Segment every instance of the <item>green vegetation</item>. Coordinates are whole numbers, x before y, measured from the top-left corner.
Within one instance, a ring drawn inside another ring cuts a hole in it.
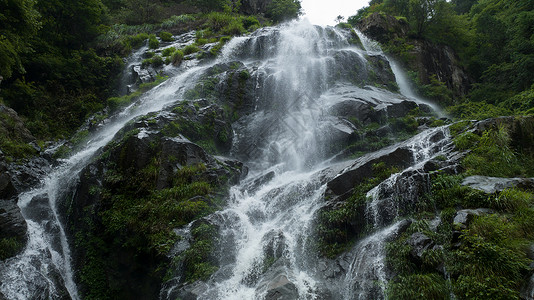
[[[16,238],[12,237],[14,238],[4,238],[0,239],[0,260],[3,260],[7,258],[11,257],[15,255],[20,251],[21,251],[24,245],[24,244],[19,242]]]
[[[513,1],[489,0],[459,0],[455,1],[435,0],[371,0],[368,7],[360,9],[356,15],[349,18],[348,22],[354,25],[360,20],[365,19],[373,13],[392,15],[406,20],[410,31],[407,36],[389,40],[384,48],[401,59],[408,68],[414,66],[412,52],[415,40],[425,40],[434,44],[451,46],[460,57],[460,64],[464,66],[475,82],[466,98],[455,98],[444,83],[439,81],[434,74],[426,83],[417,82],[418,74],[414,78],[420,94],[428,98],[438,100],[440,104],[446,106],[453,117],[461,119],[469,118],[478,119],[503,115],[532,114],[534,110],[534,101],[532,101],[534,79],[529,71],[534,65],[534,48],[532,24],[534,19],[534,2],[526,0]]]
[[[464,177],[470,175],[485,175],[501,177],[533,176],[533,159],[530,155],[511,145],[508,128],[500,127],[490,129],[478,135],[470,131],[463,131],[468,123],[464,122],[453,128],[457,148],[470,151],[462,163],[466,171],[459,175],[433,174],[431,180],[431,190],[425,201],[431,202],[426,213],[416,215],[417,220],[396,240],[387,245],[387,263],[396,276],[387,284],[388,299],[450,299],[451,291],[457,299],[520,299],[519,292],[529,273],[531,260],[527,258],[527,252],[534,239],[534,191],[520,188],[506,189],[491,195],[460,184]],[[489,208],[494,211],[476,216],[467,225],[454,223],[453,219],[458,209],[473,209],[482,207]],[[413,247],[408,242],[411,236],[417,232],[424,234],[436,245],[424,250],[420,257],[414,257]],[[428,222],[436,212],[435,208],[440,211],[441,221],[436,230],[431,230]],[[450,277],[445,276],[446,271]]]
[[[112,97],[107,99],[107,104],[111,111],[111,112],[115,112],[119,109],[127,106],[139,98],[142,94],[156,86],[160,84],[168,78],[166,77],[158,77],[154,82],[144,83],[139,86],[139,89],[132,93],[121,97]],[[154,56],[157,57],[162,61],[160,56]],[[150,63],[154,63],[152,59]]]
[[[278,20],[269,20],[262,17],[243,15],[239,1],[216,0],[172,1],[111,0],[50,1],[35,0],[13,0],[0,4],[0,22],[7,25],[0,28],[0,74],[3,78],[0,91],[0,102],[14,109],[25,121],[25,125],[38,140],[67,138],[91,115],[104,109],[108,103],[106,99],[114,96],[115,81],[122,68],[122,57],[146,43],[153,49],[159,47],[159,40],[165,42],[172,41],[172,36],[194,29],[206,33],[197,39],[196,45],[171,53],[167,51],[161,60],[157,55],[144,63],[158,66],[167,63],[179,65],[184,55],[197,52],[199,45],[219,40],[218,44],[212,51],[201,55],[216,55],[230,37],[254,30],[263,25],[290,17],[287,13],[282,18],[278,10],[281,6],[292,8],[292,16],[296,18],[300,9],[300,1],[291,1],[289,6],[283,1],[275,1],[272,15]],[[15,149],[20,142],[12,140],[3,142],[5,149]]]
[[[278,22],[284,21],[298,17],[302,14],[301,9],[301,5],[299,0],[273,0],[269,5],[267,9],[266,16],[272,19],[273,21]]]
[[[358,237],[365,232],[366,221],[364,216],[367,202],[368,200],[366,196],[367,192],[394,173],[399,172],[395,166],[387,166],[385,163],[381,162],[372,165],[372,175],[365,178],[353,188],[352,194],[350,198],[334,208],[323,209],[319,214],[318,223],[316,231],[317,241],[317,247],[321,255],[331,258],[335,257],[352,246]]]
[[[176,271],[176,263],[183,263],[186,281],[193,281],[206,278],[217,268],[208,260],[213,254],[216,232],[215,228],[206,224],[192,227],[192,246],[176,258],[173,264],[166,255],[179,238],[173,230],[195,221],[221,208],[227,178],[212,178],[212,169],[201,163],[188,165],[172,155],[163,154],[162,138],[150,139],[143,152],[147,161],[131,155],[131,146],[136,147],[138,129],[133,129],[123,134],[121,139],[108,145],[95,164],[101,174],[96,177],[88,173],[83,175],[86,181],[93,184],[88,186],[86,193],[88,197],[92,197],[94,204],[74,209],[86,216],[74,229],[76,249],[83,253],[84,257],[79,263],[84,298],[93,299],[112,299],[118,297],[130,298],[127,279],[118,278],[125,272],[148,272],[147,276],[160,283],[166,273]],[[162,170],[167,170],[168,166],[175,166],[171,172],[162,176]],[[124,271],[123,260],[128,263],[128,271]],[[151,122],[153,116],[146,116],[147,122]],[[92,182],[96,178],[102,178],[102,181]]]

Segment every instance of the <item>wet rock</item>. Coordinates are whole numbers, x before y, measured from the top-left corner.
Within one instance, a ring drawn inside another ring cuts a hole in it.
[[[9,199],[16,195],[18,193],[17,192],[14,186],[13,187],[12,179],[9,173],[8,174],[8,169],[6,165],[0,163],[0,199]]]
[[[412,101],[404,100],[403,102],[397,103],[390,104],[390,105],[386,107],[387,112],[387,116],[390,118],[400,118],[406,116],[411,111],[419,107],[420,106],[416,103]]]
[[[354,164],[342,173],[330,181],[327,185],[329,190],[336,195],[341,195],[350,191],[355,186],[361,182],[366,178],[372,177],[374,176],[373,165],[384,162],[389,167],[394,166],[404,168],[413,163],[413,156],[411,151],[406,148],[389,148],[384,150],[367,155],[356,160]]]
[[[403,37],[407,35],[409,31],[409,24],[405,20],[401,19],[397,20],[395,17],[381,14],[377,13],[373,13],[368,17],[364,19],[358,24],[358,28],[364,33],[368,36],[382,43],[387,43],[388,41]]]
[[[267,287],[267,292],[265,298],[267,300],[294,300],[299,299],[298,294],[298,290],[294,284],[288,280],[287,276],[281,274],[276,277],[270,282]]]
[[[410,236],[410,238],[405,242],[412,247],[411,252],[410,250],[410,255],[413,260],[417,262],[421,262],[423,254],[426,250],[431,249],[435,245],[431,238],[420,232],[416,232]]]
[[[484,192],[488,194],[492,194],[498,192],[500,192],[506,189],[517,187],[525,189],[534,189],[534,178],[503,178],[483,176],[477,176],[469,176],[463,180],[462,185],[470,187]]]
[[[199,296],[201,295],[207,290],[208,286],[207,284],[201,281],[197,281],[197,282],[187,285],[180,291],[177,299],[188,300],[195,300],[200,299]]]
[[[436,45],[427,41],[414,39],[409,36],[409,24],[403,19],[398,20],[392,16],[374,13],[359,22],[358,28],[367,36],[384,44],[394,43],[395,45],[399,41],[404,41],[413,46],[413,50],[409,53],[415,58],[411,61],[411,68],[416,69],[420,76],[419,80],[425,84],[429,84],[432,76],[444,83],[458,96],[466,95],[473,80],[469,77],[465,71],[460,65],[456,54],[451,47],[440,45]]]
[[[381,114],[374,110],[372,105],[362,99],[352,99],[348,100],[344,100],[335,104],[329,108],[329,113],[336,116],[347,118],[355,118],[359,120],[363,124],[368,124],[374,122],[379,122],[381,119]]]
[[[142,66],[135,66],[133,67],[133,71],[136,75],[136,76],[141,83],[148,83],[154,81],[154,78],[149,70],[146,69],[141,67]]]
[[[18,247],[6,251],[11,253],[6,253],[7,257],[2,257],[5,258],[16,255],[20,250],[22,250],[27,241],[27,237],[26,235],[27,229],[27,225],[25,220],[20,211],[20,210],[15,201],[7,200],[0,200],[0,241],[5,240],[13,240],[18,243]]]
[[[455,224],[461,228],[459,229],[464,229],[468,228],[469,224],[473,220],[475,216],[478,216],[490,214],[494,213],[494,211],[490,209],[484,208],[480,208],[476,209],[466,209],[458,211],[455,216],[453,220],[453,224]]]

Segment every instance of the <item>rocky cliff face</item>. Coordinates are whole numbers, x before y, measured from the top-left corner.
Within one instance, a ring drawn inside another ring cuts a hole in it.
[[[35,142],[36,140],[25,126],[22,120],[15,111],[3,105],[0,105],[0,250],[0,260],[8,258],[16,254],[23,249],[27,239],[26,234],[27,225],[17,205],[18,195],[38,183],[40,178],[50,170],[49,162],[42,157],[30,157],[40,152],[40,149]]]
[[[404,53],[391,53],[394,55],[402,55],[396,58],[402,60],[406,68],[415,71],[419,74],[419,79],[423,85],[431,83],[431,77],[434,76],[438,80],[445,83],[448,88],[453,91],[454,95],[460,97],[466,95],[472,82],[465,70],[459,65],[458,58],[453,49],[448,46],[431,44],[429,41],[413,39],[409,35],[409,24],[403,19],[397,19],[392,16],[375,13],[362,20],[358,25],[359,30],[371,38],[391,48],[400,47],[404,48]]]

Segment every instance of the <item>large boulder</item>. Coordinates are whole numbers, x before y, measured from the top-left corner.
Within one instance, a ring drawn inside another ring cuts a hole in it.
[[[503,178],[483,176],[477,175],[468,177],[463,180],[462,185],[470,187],[484,192],[488,194],[492,194],[503,191],[505,189],[517,187],[527,189],[534,189],[534,178]]]

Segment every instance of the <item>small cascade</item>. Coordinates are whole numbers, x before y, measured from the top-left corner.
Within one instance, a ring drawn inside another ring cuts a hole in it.
[[[350,287],[350,291],[359,295],[357,299],[383,299],[387,280],[385,270],[385,245],[388,239],[394,238],[395,229],[399,226],[400,222],[390,225],[393,221],[417,210],[417,205],[421,202],[419,196],[430,193],[430,175],[423,169],[426,163],[439,156],[445,156],[450,151],[452,142],[449,136],[448,127],[431,128],[402,143],[402,147],[409,149],[413,155],[413,165],[397,173],[392,174],[389,178],[377,185],[367,193],[366,219],[373,229],[378,231],[359,243],[357,247],[358,251],[351,265],[351,272],[347,273],[346,283],[359,282],[355,287]],[[362,280],[362,273],[366,274]],[[385,226],[389,226],[384,229],[379,229]],[[376,284],[377,279],[380,284]]]
[[[395,238],[401,227],[406,226],[406,222],[400,221],[376,232],[370,236],[360,241],[351,252],[354,258],[349,267],[344,284],[345,287],[343,295],[343,299],[350,300],[385,299],[386,285],[389,278],[384,263],[386,256],[386,247],[387,243]]]

